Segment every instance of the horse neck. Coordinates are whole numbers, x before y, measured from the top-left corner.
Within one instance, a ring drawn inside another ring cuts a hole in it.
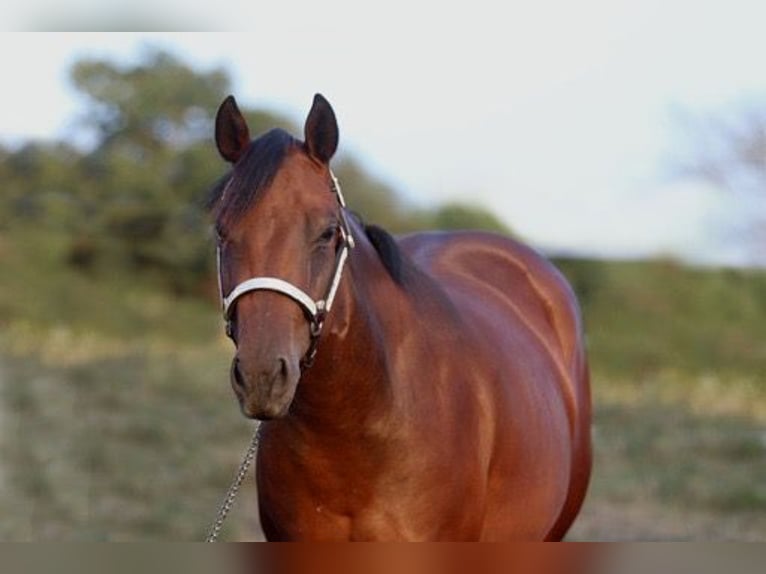
[[[327,432],[342,430],[347,432],[364,433],[374,421],[385,417],[393,403],[389,364],[390,356],[387,340],[391,335],[386,333],[392,323],[405,325],[412,322],[398,320],[409,311],[406,295],[392,280],[360,226],[354,223],[353,228],[356,244],[348,259],[348,264],[332,310],[328,318],[317,351],[316,362],[305,373],[299,385],[291,412],[296,421],[303,425]]]

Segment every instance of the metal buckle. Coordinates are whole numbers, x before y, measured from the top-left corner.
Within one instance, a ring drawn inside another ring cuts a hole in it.
[[[318,338],[321,333],[326,316],[326,311],[323,306],[318,309],[315,317],[313,317],[310,323],[310,331],[312,338]],[[324,301],[320,301],[320,303],[324,303]]]

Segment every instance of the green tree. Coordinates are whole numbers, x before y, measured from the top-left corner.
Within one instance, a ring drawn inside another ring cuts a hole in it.
[[[450,203],[437,207],[432,217],[432,227],[439,229],[446,229],[450,230],[469,229],[489,231],[511,235],[510,229],[492,213],[484,208],[458,203]]]
[[[215,279],[210,224],[202,205],[208,190],[228,168],[215,151],[212,134],[216,109],[230,90],[231,81],[226,69],[197,70],[164,51],[148,50],[139,62],[127,65],[101,59],[86,59],[73,64],[70,82],[82,97],[83,109],[75,128],[78,141],[92,142],[87,152],[66,143],[43,144],[31,143],[14,152],[0,148],[0,172],[5,188],[0,201],[0,229],[34,225],[49,236],[50,252],[66,263],[93,274],[130,271],[132,277],[154,278],[175,291],[185,293],[214,292]],[[433,210],[417,209],[403,200],[389,184],[369,174],[355,157],[343,153],[334,164],[351,208],[365,219],[399,233],[433,226],[450,229],[475,228],[507,232],[506,228],[489,213],[478,208],[452,204]],[[279,126],[300,138],[303,130],[288,119],[265,110],[244,109],[253,136]]]
[[[85,96],[86,106],[78,127],[96,142],[93,151],[82,158],[78,165],[83,186],[82,197],[91,213],[73,240],[73,262],[111,259],[118,264],[158,275],[173,288],[182,292],[197,291],[209,283],[212,261],[207,218],[201,206],[207,189],[227,168],[216,155],[212,137],[215,110],[230,90],[230,78],[224,68],[198,72],[167,52],[149,51],[140,63],[130,66],[121,66],[107,60],[87,60],[76,63],[71,74],[73,86]],[[248,110],[247,115],[254,134],[277,125],[290,126],[290,121],[267,112]],[[88,248],[97,253],[87,255]]]
[[[175,57],[164,51],[149,51],[138,65],[121,66],[106,60],[82,60],[72,67],[71,78],[74,87],[88,99],[88,105],[81,119],[82,126],[94,130],[100,151],[105,152],[115,147],[139,160],[144,153],[160,153],[186,147],[209,137],[212,119],[211,114],[230,88],[230,80],[226,70],[219,68],[205,72],[194,70]]]

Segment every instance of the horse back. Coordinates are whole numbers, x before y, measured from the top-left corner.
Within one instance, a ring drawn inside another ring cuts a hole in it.
[[[482,232],[437,232],[412,234],[401,238],[400,245],[419,269],[431,277],[443,290],[457,308],[468,307],[478,300],[490,309],[490,313],[506,318],[508,308],[513,310],[520,328],[529,331],[542,340],[553,357],[569,373],[575,375],[582,367],[583,354],[582,324],[577,300],[568,282],[553,264],[529,247],[508,237]]]

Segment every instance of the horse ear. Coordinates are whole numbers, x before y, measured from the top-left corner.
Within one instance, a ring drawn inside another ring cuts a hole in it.
[[[323,163],[329,163],[337,148],[339,137],[337,122],[334,112],[328,101],[320,94],[315,94],[312,106],[304,126],[305,144],[309,154]]]
[[[217,112],[215,124],[215,138],[218,151],[223,158],[231,163],[235,163],[240,157],[250,142],[249,129],[245,119],[239,109],[233,96],[229,95],[223,102]]]

